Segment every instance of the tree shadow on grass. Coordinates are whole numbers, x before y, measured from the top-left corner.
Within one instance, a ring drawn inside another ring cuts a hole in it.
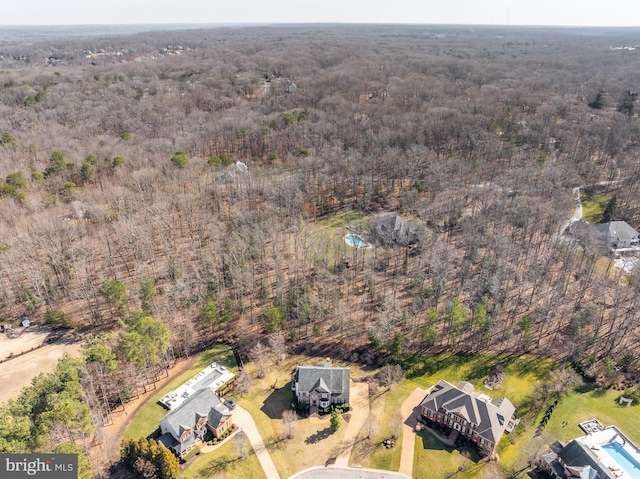
[[[591,393],[593,397],[600,397],[605,396],[609,389],[607,387],[601,386],[603,387],[597,387],[592,390]]]
[[[208,464],[202,471],[202,477],[213,477],[217,474],[225,472],[229,469],[235,467],[237,463],[244,459],[237,458],[233,459],[225,458],[213,458]]]
[[[265,446],[268,450],[277,449],[283,449],[286,445],[287,438],[284,434],[280,436],[273,436],[264,441]]]
[[[321,441],[322,440],[327,439],[332,433],[331,427],[327,427],[322,430],[318,431],[315,433],[311,435],[304,440],[305,444],[315,444]]]
[[[575,388],[575,392],[579,394],[584,394],[592,391],[596,389],[598,389],[598,387],[595,383],[591,382],[584,382],[577,387]]]
[[[293,396],[291,389],[291,381],[290,381],[282,387],[273,391],[265,400],[261,409],[270,419],[281,419],[284,411],[289,409]]]

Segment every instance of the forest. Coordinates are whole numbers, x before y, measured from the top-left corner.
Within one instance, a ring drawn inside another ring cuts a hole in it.
[[[607,216],[640,229],[640,120],[637,107],[640,32],[636,29],[356,25],[285,26],[203,29],[49,38],[39,42],[5,39],[0,42],[0,317],[7,323],[26,315],[36,322],[73,330],[86,342],[84,362],[59,365],[70,370],[56,387],[77,419],[61,428],[54,409],[36,394],[4,407],[0,419],[16,434],[0,443],[0,451],[40,448],[46,431],[49,448],[67,447],[105,421],[109,411],[156,380],[168,360],[187,355],[212,342],[228,342],[247,358],[259,342],[283,343],[287,349],[378,365],[401,353],[446,352],[528,353],[570,362],[611,385],[639,366],[640,276],[616,268],[600,245],[574,242],[559,233],[575,207],[574,187],[583,195],[602,194],[614,199]],[[353,248],[342,240],[348,232],[361,234],[374,248]],[[16,417],[50,421],[31,430]],[[389,220],[405,232],[396,236]],[[79,387],[90,400],[79,401]]]

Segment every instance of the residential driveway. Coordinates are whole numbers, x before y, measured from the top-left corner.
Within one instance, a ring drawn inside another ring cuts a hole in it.
[[[350,455],[358,434],[364,425],[369,415],[369,398],[368,383],[352,383],[350,390],[350,402],[351,408],[350,412],[351,416],[343,440],[339,449],[340,452],[335,461],[335,466],[348,466]]]
[[[582,218],[583,210],[581,201],[580,196],[580,188],[576,186],[572,191],[575,203],[575,208],[574,212],[572,216],[568,221],[563,224],[558,233],[558,239],[562,236],[567,228],[573,223],[578,221]]]
[[[265,473],[267,479],[281,479],[279,474],[265,446],[262,438],[250,413],[238,405],[233,412],[233,421],[247,436]]]
[[[416,388],[403,403],[401,407],[401,412],[403,428],[401,456],[399,472],[408,476],[412,477],[413,464],[414,460],[415,436],[415,428],[420,409],[419,407],[420,403],[427,394],[427,390]]]

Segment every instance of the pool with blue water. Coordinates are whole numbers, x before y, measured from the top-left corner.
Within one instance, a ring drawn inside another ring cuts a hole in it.
[[[624,470],[630,476],[634,479],[640,479],[640,463],[627,451],[626,451],[622,445],[616,442],[611,442],[602,446],[602,447]]]
[[[360,235],[355,234],[351,233],[353,234],[347,234],[345,237],[345,241],[351,246],[355,248],[367,248],[371,246],[368,242],[363,239]]]

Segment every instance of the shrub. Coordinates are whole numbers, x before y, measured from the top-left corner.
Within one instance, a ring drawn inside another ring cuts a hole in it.
[[[177,167],[180,169],[184,169],[188,164],[189,160],[185,153],[181,152],[176,152],[171,158],[171,162]]]

